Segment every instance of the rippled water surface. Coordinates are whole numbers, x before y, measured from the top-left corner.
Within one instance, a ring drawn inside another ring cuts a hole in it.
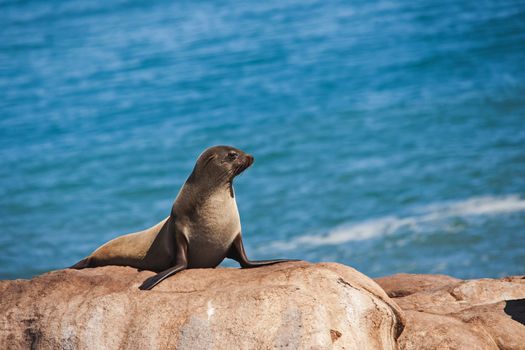
[[[347,263],[372,276],[402,272],[445,273],[464,278],[525,273],[525,7],[522,1],[270,1],[261,2],[75,1],[0,1],[0,278],[26,277],[72,264],[104,242],[120,234],[149,227],[164,218],[200,151],[213,144],[232,144],[255,155],[255,165],[236,180],[237,198],[249,255],[254,258],[286,257]]]

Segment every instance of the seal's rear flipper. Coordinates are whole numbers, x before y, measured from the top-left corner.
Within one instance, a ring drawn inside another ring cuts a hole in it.
[[[253,260],[249,260],[246,254],[243,243],[241,233],[239,233],[234,240],[228,252],[226,257],[235,260],[240,263],[242,268],[252,268],[264,266],[271,265],[278,263],[294,261],[300,261],[295,259],[284,259],[262,260],[257,261]]]
[[[74,266],[69,267],[69,269],[81,269],[86,268],[90,266],[90,260],[89,258],[85,258],[73,265]]]

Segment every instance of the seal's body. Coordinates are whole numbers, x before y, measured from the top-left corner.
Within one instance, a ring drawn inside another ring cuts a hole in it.
[[[187,268],[210,268],[218,266],[226,256],[238,261],[244,268],[262,266],[287,261],[283,259],[259,261],[250,261],[246,256],[242,241],[240,220],[232,184],[233,178],[253,164],[253,157],[237,149],[227,146],[216,146],[208,149],[199,157],[193,171],[181,189],[173,205],[170,216],[149,229],[119,237],[110,241],[99,248],[89,256],[71,267],[77,269],[109,265],[122,265],[160,272],[147,280],[138,288],[150,289],[167,277]]]
[[[169,233],[169,217],[149,229],[124,235],[116,238],[106,243],[97,249],[87,258],[72,267],[73,268],[95,267],[109,265],[115,265],[132,266],[141,269],[160,271],[167,269],[171,266],[173,258],[173,248],[174,243],[173,238]]]

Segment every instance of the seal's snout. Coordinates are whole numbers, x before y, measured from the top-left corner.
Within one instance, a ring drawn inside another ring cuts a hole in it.
[[[237,165],[234,171],[234,175],[238,175],[248,168],[252,165],[254,161],[254,157],[248,154],[243,154],[239,159],[237,163]]]
[[[251,166],[254,162],[254,157],[252,155],[248,154],[246,156],[247,167]]]

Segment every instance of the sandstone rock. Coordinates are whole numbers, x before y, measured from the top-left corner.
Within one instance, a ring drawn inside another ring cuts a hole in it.
[[[440,314],[447,314],[460,311],[474,306],[494,303],[506,300],[525,298],[525,280],[517,280],[513,281],[486,279],[480,279],[478,280],[468,280],[457,283],[453,283],[438,289],[424,291],[395,299],[398,304],[404,309],[416,310]]]
[[[462,311],[456,314],[451,315],[461,320],[469,325],[485,329],[495,342],[499,349],[525,349],[525,299],[504,301],[492,304],[476,306]],[[521,310],[510,310],[515,304]],[[514,319],[518,314],[513,311],[520,312],[518,319]]]
[[[133,268],[111,266],[93,269],[56,271],[28,280],[0,281],[0,349],[174,349],[305,349],[396,349],[396,341],[403,328],[403,313],[398,307],[375,282],[351,268],[336,264],[314,264],[295,262],[254,269],[198,269],[184,271],[165,281],[151,291],[139,291],[138,287],[142,281],[154,273],[148,271],[138,272]]]
[[[406,274],[396,274],[396,275],[377,278],[375,280],[387,293],[390,297],[394,298],[406,296],[418,292],[435,290],[447,286],[454,285],[462,281],[460,280],[449,276],[443,275]]]
[[[399,339],[399,345],[400,349],[454,349],[477,350],[485,350],[498,349],[497,345],[491,337],[480,327],[473,327],[453,317],[422,312],[414,311],[406,311],[406,318],[407,326],[406,330]]]
[[[442,275],[415,275],[402,274],[375,279],[406,313],[406,328],[399,340],[400,349],[525,349],[525,277],[519,276],[497,279],[460,280]]]

